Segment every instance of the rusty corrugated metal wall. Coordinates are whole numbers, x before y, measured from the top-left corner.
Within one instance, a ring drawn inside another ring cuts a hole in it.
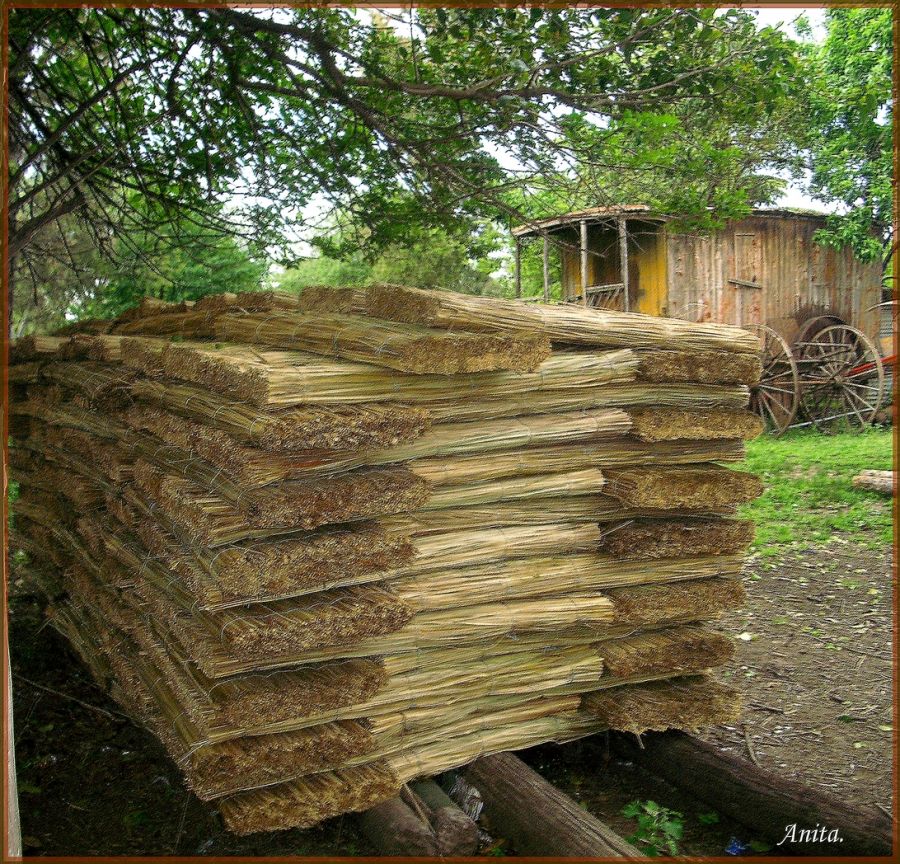
[[[729,224],[725,230],[710,236],[676,234],[667,228],[668,289],[664,314],[696,321],[711,321],[741,325],[766,322],[790,341],[803,321],[817,315],[834,315],[859,328],[877,343],[880,314],[874,307],[881,298],[881,269],[879,263],[861,263],[849,249],[834,250],[813,242],[813,235],[823,224],[821,217],[756,215]]]

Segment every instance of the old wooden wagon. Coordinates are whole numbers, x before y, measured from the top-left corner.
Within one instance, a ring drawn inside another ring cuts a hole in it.
[[[538,299],[551,300],[551,282],[561,285],[561,300],[590,306],[735,325],[757,331],[764,351],[763,378],[752,394],[752,406],[776,433],[796,424],[825,424],[840,420],[865,426],[875,418],[885,393],[883,354],[890,354],[890,318],[886,327],[880,263],[860,261],[849,248],[834,249],[815,242],[814,235],[825,223],[825,215],[781,209],[756,210],[747,217],[729,222],[724,229],[710,234],[685,233],[671,217],[657,214],[642,205],[594,208],[539,220],[513,229],[516,246],[515,267],[517,296],[521,296],[521,251],[524,243],[543,242],[543,296]]]

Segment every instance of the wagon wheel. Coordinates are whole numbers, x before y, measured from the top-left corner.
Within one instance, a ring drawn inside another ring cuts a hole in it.
[[[842,319],[833,315],[824,314],[808,318],[800,327],[793,341],[794,345],[810,340],[827,327],[845,323]]]
[[[750,329],[759,337],[762,348],[762,371],[759,383],[751,388],[750,409],[762,418],[768,428],[777,436],[782,434],[792,423],[796,415],[799,403],[799,380],[798,369],[790,348],[785,340],[774,330],[764,325],[753,325]]]
[[[801,381],[801,408],[808,421],[821,428],[840,419],[862,427],[871,423],[881,405],[884,392],[884,367],[875,346],[862,332],[848,325],[837,324],[825,328],[795,344]]]

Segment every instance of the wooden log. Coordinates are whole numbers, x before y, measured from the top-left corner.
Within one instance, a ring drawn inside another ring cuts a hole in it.
[[[480,758],[462,771],[464,780],[478,790],[482,798],[486,815],[494,832],[509,838],[519,855],[565,857],[640,857],[641,853],[606,825],[582,809],[579,805],[509,752]]]
[[[431,822],[436,837],[439,854],[445,857],[463,857],[475,855],[479,842],[479,833],[477,825],[455,804],[433,780],[426,780],[410,784],[411,791],[431,810],[432,817]]]
[[[423,821],[413,809],[398,796],[380,804],[356,816],[358,826],[369,841],[384,855],[392,855],[432,857],[438,855],[436,837],[429,823]]]
[[[713,745],[681,732],[670,731],[663,733],[647,733],[640,739],[621,734],[611,736],[611,750],[621,757],[640,765],[650,772],[680,787],[752,831],[755,837],[773,843],[773,854],[792,854],[817,856],[889,856],[892,848],[892,819],[874,809],[856,808],[829,794],[760,768],[748,761],[720,751]],[[816,840],[810,841],[801,831],[813,831],[820,829]]]
[[[589,305],[588,292],[588,282],[589,278],[588,263],[588,229],[586,220],[580,220],[580,273],[582,297],[582,303],[585,308]]]
[[[544,303],[549,303],[550,299],[549,257],[549,238],[545,233],[543,240],[543,299]]]
[[[861,472],[853,478],[852,485],[856,488],[876,492],[887,495],[893,495],[894,483],[894,475],[893,471],[867,470]]]
[[[629,280],[629,265],[627,236],[627,223],[625,217],[618,217],[617,222],[621,279],[623,286],[623,310],[626,312],[630,311]]]
[[[359,826],[367,838],[382,854],[389,855],[432,857],[463,857],[475,855],[479,840],[478,828],[431,779],[404,786],[399,796],[375,806],[356,817]]]

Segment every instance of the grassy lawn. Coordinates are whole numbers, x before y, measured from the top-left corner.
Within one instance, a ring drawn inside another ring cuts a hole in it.
[[[824,434],[808,430],[791,431],[778,439],[765,435],[748,443],[745,468],[763,477],[767,490],[758,500],[743,508],[741,514],[757,523],[754,551],[765,556],[774,556],[783,552],[786,545],[797,543],[820,543],[836,536],[872,547],[891,543],[893,532],[890,498],[878,494],[853,489],[851,479],[863,469],[887,470],[892,468],[892,430],[878,428],[859,433]]]

